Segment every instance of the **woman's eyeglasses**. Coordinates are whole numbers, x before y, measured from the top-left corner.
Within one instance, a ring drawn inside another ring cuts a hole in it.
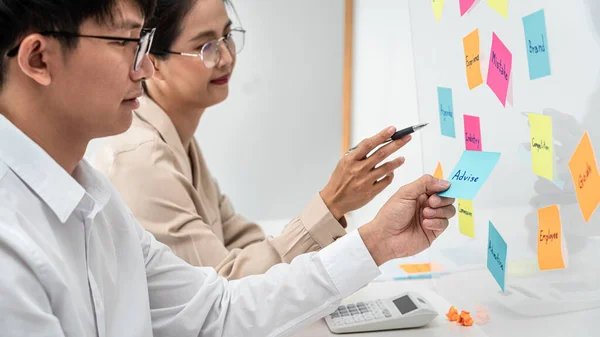
[[[203,62],[206,68],[214,68],[219,62],[221,58],[221,42],[223,42],[232,56],[240,53],[244,47],[245,41],[245,29],[237,28],[230,31],[229,33],[217,40],[212,40],[201,46],[200,53],[190,53],[167,50],[158,50],[156,51],[152,50],[152,53],[157,54],[173,54],[200,58]]]
[[[144,58],[149,52],[151,48],[152,42],[155,32],[155,28],[150,29],[143,29],[140,38],[130,38],[107,36],[86,35],[69,32],[51,31],[41,32],[38,34],[49,36],[58,36],[76,38],[92,38],[116,41],[131,42],[137,43],[137,47],[134,60],[133,69],[134,71],[138,71],[142,64]],[[9,51],[6,55],[9,57],[13,57],[17,55],[21,43]]]

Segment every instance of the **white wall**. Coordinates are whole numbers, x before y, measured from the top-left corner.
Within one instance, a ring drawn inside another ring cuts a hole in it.
[[[341,141],[341,115],[342,93],[344,6],[344,0],[314,0],[292,1],[270,0],[233,0],[244,28],[248,31],[245,48],[238,57],[238,63],[230,85],[230,97],[223,103],[206,111],[196,135],[211,170],[224,192],[232,199],[237,211],[252,220],[275,219],[291,219],[304,208],[312,196],[325,186],[340,157]]]
[[[387,126],[394,125],[399,129],[419,123],[417,105],[408,0],[355,0],[354,33],[354,50],[352,122],[352,141],[355,145],[362,139],[373,135]],[[394,183],[368,205],[352,214],[352,226],[360,225],[372,219],[380,208],[399,187],[415,179],[423,174],[423,169],[419,134],[415,133],[410,144],[403,148],[393,158],[401,155],[406,157],[406,164],[395,172]]]

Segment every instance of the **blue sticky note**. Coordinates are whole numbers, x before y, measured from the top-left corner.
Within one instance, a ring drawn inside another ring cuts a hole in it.
[[[548,41],[546,27],[544,10],[541,10],[522,18],[525,32],[526,48],[528,58],[529,72],[531,80],[551,75]]]
[[[496,165],[500,157],[500,153],[496,152],[468,151],[463,152],[462,156],[447,180],[451,183],[450,189],[438,194],[441,196],[469,200],[473,200],[485,182]]]
[[[489,228],[487,252],[487,267],[503,291],[505,288],[506,266],[507,252],[507,245],[506,243],[491,221],[489,223]]]
[[[454,114],[452,93],[452,89],[442,87],[438,87],[438,99],[440,118],[441,134],[450,137],[455,138],[455,129]]]

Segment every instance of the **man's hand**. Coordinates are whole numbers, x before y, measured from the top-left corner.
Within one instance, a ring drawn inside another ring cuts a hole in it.
[[[437,179],[428,174],[410,184],[404,186],[389,199],[371,222],[359,228],[359,232],[374,260],[378,266],[394,258],[400,258],[414,255],[430,247],[432,243],[448,226],[448,220],[456,214],[456,209],[453,205],[455,199],[441,197],[436,194],[446,190],[450,187],[450,183],[446,181]]]
[[[400,157],[383,164],[378,165],[410,141],[410,135],[394,141],[379,148],[367,157],[367,155],[389,139],[395,133],[395,128],[390,127],[370,138],[364,140],[352,151],[340,160],[328,183],[320,193],[323,200],[335,218],[339,219],[346,213],[363,207],[386,188],[392,181],[394,176],[393,171],[398,168],[404,163],[405,159]]]

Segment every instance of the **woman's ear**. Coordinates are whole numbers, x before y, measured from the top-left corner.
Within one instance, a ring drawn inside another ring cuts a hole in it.
[[[154,55],[150,54],[149,53],[149,58],[153,66],[154,70],[154,75],[153,77],[157,79],[162,80],[164,79],[164,77],[161,70],[162,70],[162,64],[161,60],[157,59]]]
[[[17,56],[17,59],[19,67],[24,74],[39,84],[47,87],[52,81],[52,75],[50,71],[49,61],[54,57],[56,53],[52,51],[47,38],[39,34],[31,34],[22,40]]]

